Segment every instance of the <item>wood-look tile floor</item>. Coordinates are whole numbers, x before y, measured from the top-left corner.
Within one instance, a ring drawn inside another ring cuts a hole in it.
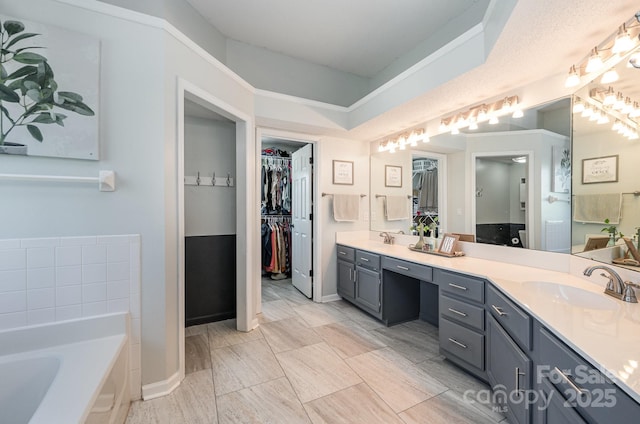
[[[185,343],[185,379],[175,391],[162,398],[132,403],[126,424],[176,423],[270,423],[274,424],[321,423],[405,424],[414,423],[478,424],[507,423],[506,419],[486,405],[473,401],[475,393],[489,389],[485,384],[463,372],[440,356],[438,350],[438,328],[421,321],[415,321],[388,328],[345,301],[317,304],[308,300],[292,286],[290,279],[276,281],[262,278],[263,302],[259,328],[249,333],[235,331],[235,319],[187,328]]]

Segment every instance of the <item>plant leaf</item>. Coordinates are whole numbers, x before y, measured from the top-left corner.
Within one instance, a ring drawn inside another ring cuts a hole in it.
[[[27,129],[33,138],[34,138],[38,141],[41,142],[43,141],[43,137],[41,132],[39,128],[34,125],[27,125]]]
[[[37,68],[35,66],[29,65],[25,65],[7,76],[6,80],[11,80],[23,77],[24,76],[33,74],[37,72]]]
[[[26,47],[18,48],[12,53],[17,54],[27,50],[34,49],[43,49],[46,47],[36,46],[30,46]]]
[[[9,36],[19,33],[23,31],[24,31],[25,27],[21,22],[12,20],[8,20],[4,22],[3,26]]]
[[[0,62],[0,80],[5,81],[6,81],[8,74],[5,67]]]
[[[31,33],[24,33],[15,37],[11,40],[10,40],[6,46],[7,49],[16,43],[22,40],[36,36],[41,34]]]
[[[34,90],[32,89],[38,90],[40,89],[40,85],[36,82],[31,80],[25,80],[23,84],[26,89],[29,90]]]
[[[81,115],[88,116],[93,116],[95,115],[94,111],[85,104],[81,102],[66,102],[56,105],[61,108],[75,112]]]
[[[30,122],[33,123],[51,124],[56,122],[56,119],[52,119],[52,118],[49,113],[45,112],[41,113],[40,113]]]
[[[13,103],[18,103],[20,99],[19,95],[9,88],[3,84],[0,84],[0,101],[7,101]]]
[[[47,58],[43,56],[36,53],[26,52],[22,52],[14,55],[12,59],[20,63],[29,64],[37,64],[42,62],[47,61]]]
[[[26,96],[33,100],[33,101],[37,102],[41,100],[41,95],[40,90],[36,89],[31,89],[26,92]]]
[[[13,125],[15,122],[10,116],[8,111],[4,106],[0,105],[0,109],[2,112]]]
[[[62,99],[68,100],[72,102],[81,102],[83,101],[83,97],[77,93],[64,91],[61,91],[57,93]]]

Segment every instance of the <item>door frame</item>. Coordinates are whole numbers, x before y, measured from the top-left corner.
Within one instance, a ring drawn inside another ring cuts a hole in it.
[[[437,153],[427,150],[412,150],[411,155],[412,165],[414,159],[418,157],[423,157],[436,159],[438,162],[438,205],[439,227],[439,234],[443,234],[446,233],[449,225],[448,204],[448,173],[447,154]],[[413,216],[413,210],[411,212]]]
[[[298,142],[302,144],[312,144],[312,148],[314,161],[312,181],[313,186],[312,193],[312,202],[313,200],[312,212],[314,217],[312,226],[313,236],[312,246],[313,292],[312,300],[315,302],[322,302],[322,286],[321,253],[320,237],[321,225],[319,217],[319,210],[318,189],[320,181],[320,166],[318,166],[318,162],[320,146],[320,137],[270,128],[266,127],[256,127],[256,143],[255,158],[256,164],[255,189],[255,199],[254,203],[259,213],[260,209],[260,183],[260,174],[257,170],[257,165],[261,163],[262,138],[267,137],[280,138],[286,140]],[[257,313],[261,313],[261,280],[257,279],[255,306]],[[254,230],[257,235],[261,234],[261,224],[260,213],[255,223]],[[261,275],[261,257],[259,254],[257,260],[254,265],[257,275]]]
[[[503,156],[527,156],[527,206],[525,212],[525,216],[527,240],[529,250],[534,250],[538,248],[535,241],[530,235],[535,234],[535,212],[532,208],[534,197],[534,190],[535,160],[534,151],[530,150],[515,150],[511,151],[477,152],[472,152],[470,158],[470,190],[467,197],[470,201],[470,223],[471,227],[469,232],[476,235],[476,158]]]
[[[256,213],[255,200],[255,185],[250,182],[256,178],[257,165],[251,152],[255,150],[254,122],[251,116],[241,111],[196,85],[182,78],[178,78],[177,87],[176,179],[177,205],[176,211],[177,229],[177,310],[179,381],[185,378],[185,239],[184,182],[184,134],[185,128],[184,103],[186,98],[235,122],[236,126],[235,144],[236,148],[236,173],[235,177],[236,187],[236,326],[239,331],[250,331],[258,326],[254,299],[256,295],[254,282],[258,277],[252,264],[260,260],[259,234],[255,232]]]

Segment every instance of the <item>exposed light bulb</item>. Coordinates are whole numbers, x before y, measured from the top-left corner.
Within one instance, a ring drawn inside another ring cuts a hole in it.
[[[619,29],[619,30],[612,48],[612,53],[617,54],[623,53],[629,51],[633,46],[633,42],[626,28],[624,23]]]
[[[599,110],[595,110],[593,114],[589,117],[589,121],[596,121],[600,119],[602,115],[601,111]]]
[[[610,106],[614,104],[615,103],[617,98],[615,93],[612,87],[609,87],[605,94],[604,101],[603,99],[603,104],[606,106]]]
[[[384,152],[385,148],[383,144],[384,143],[380,143],[378,148],[378,152]]]
[[[610,120],[607,114],[603,112],[596,122],[598,124],[606,124],[610,122]]]
[[[580,77],[576,69],[575,65],[572,65],[569,71],[569,74],[565,82],[565,87],[569,88],[572,87],[579,85],[580,81]]]
[[[591,116],[593,114],[593,110],[591,106],[587,106],[583,111],[581,114],[581,117],[587,118]]]
[[[630,98],[628,97],[626,97],[624,104],[624,105],[621,110],[621,113],[628,115],[629,114],[634,110],[633,104]]]
[[[423,143],[429,143],[431,141],[429,136],[426,134],[424,134],[424,136],[422,140]]]
[[[510,111],[511,107],[511,103],[509,99],[510,98],[505,98],[502,103],[501,111],[502,113],[506,113]]]
[[[517,108],[519,109],[514,110],[513,115],[512,113],[512,118],[517,118],[515,119],[521,118],[525,115],[524,114],[522,110],[522,109]]]
[[[469,125],[469,129],[472,130],[476,130],[478,129],[478,125],[476,121],[474,119]]]
[[[612,106],[613,109],[616,110],[622,110],[622,109],[625,105],[624,97],[623,96],[621,92],[618,92],[617,97],[616,95],[616,100]]]
[[[479,110],[478,112],[477,119],[479,122],[487,120],[488,116],[487,115],[487,107],[484,105],[482,105]]]
[[[499,121],[498,117],[494,116],[492,116],[489,120],[489,124],[494,125],[499,123]]]
[[[604,73],[601,79],[601,83],[603,84],[607,84],[612,83],[618,80],[619,79],[619,75],[616,70],[612,68]]]
[[[611,129],[614,131],[618,131],[622,125],[622,122],[618,119],[616,119],[614,124]]]
[[[458,135],[460,132],[458,128],[454,126],[451,131],[451,134],[454,135]]]
[[[441,120],[441,122],[439,128],[441,132],[445,132],[448,128],[448,126],[445,120]]]
[[[587,64],[585,68],[585,73],[590,73],[595,72],[601,69],[604,65],[601,57],[596,46],[592,51]]]
[[[629,117],[631,118],[635,118],[640,117],[640,105],[638,102],[634,102],[633,105],[633,110],[629,113]]]
[[[572,111],[574,114],[583,112],[585,110],[585,106],[581,99],[577,98],[575,99],[573,106]]]

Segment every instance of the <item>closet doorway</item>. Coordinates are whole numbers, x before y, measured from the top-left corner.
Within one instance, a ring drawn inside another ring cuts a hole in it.
[[[261,253],[261,281],[258,299],[267,301],[278,296],[304,297],[310,299],[314,298],[314,251],[313,247],[314,233],[313,211],[314,185],[313,157],[314,147],[313,141],[295,136],[275,135],[269,132],[258,131],[258,140],[261,144],[259,173]],[[261,311],[261,303],[257,309]]]
[[[438,153],[413,151],[412,156],[412,210],[413,222],[412,229],[421,223],[436,229],[436,234],[446,232],[447,226],[447,160],[446,155]]]

